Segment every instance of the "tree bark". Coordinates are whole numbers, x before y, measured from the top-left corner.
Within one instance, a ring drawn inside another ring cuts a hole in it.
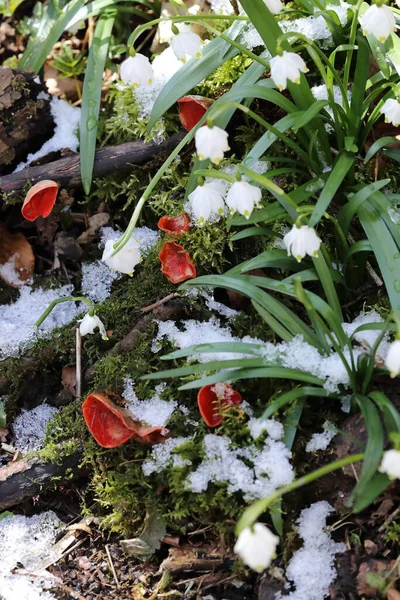
[[[93,177],[103,177],[115,173],[126,173],[134,170],[136,166],[144,164],[156,157],[169,154],[184,137],[184,132],[180,132],[173,135],[161,144],[149,143],[139,140],[118,145],[99,149],[96,153],[93,173]],[[61,187],[74,188],[81,186],[80,165],[79,153],[71,153],[58,160],[46,164],[35,166],[29,166],[18,172],[0,177],[0,190],[10,194],[15,194],[21,191],[28,181],[33,185],[43,179],[50,179],[59,183]]]

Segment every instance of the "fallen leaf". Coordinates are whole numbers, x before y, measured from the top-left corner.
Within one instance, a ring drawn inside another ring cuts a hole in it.
[[[110,215],[105,212],[100,212],[88,218],[88,229],[84,232],[77,238],[76,242],[80,244],[85,244],[89,243],[92,239],[98,232],[100,228],[104,226],[108,223],[110,219]]]
[[[44,80],[49,93],[56,96],[61,97],[61,96],[71,102],[78,100],[78,96],[77,85],[81,90],[82,86],[82,82],[78,80],[76,81],[71,78],[60,78],[58,70],[46,63],[45,62],[44,71]]]
[[[22,233],[11,233],[7,231],[4,225],[0,224],[0,276],[6,283],[12,287],[20,287],[30,281],[34,270],[35,260],[34,254],[31,246]]]
[[[76,396],[76,366],[76,365],[63,367],[62,372],[61,382],[63,387],[74,396]]]
[[[400,592],[397,591],[393,588],[392,588],[387,591],[387,600],[400,600]]]

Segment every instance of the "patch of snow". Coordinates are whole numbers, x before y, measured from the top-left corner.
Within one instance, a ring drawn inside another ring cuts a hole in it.
[[[16,253],[10,257],[8,261],[0,265],[0,276],[5,279],[8,283],[18,287],[29,284],[33,281],[31,280],[21,281],[19,273],[15,263],[19,257],[19,253]]]
[[[264,443],[264,447],[261,451],[252,446],[241,449],[231,447],[231,440],[227,437],[214,434],[207,434],[204,439],[204,448],[205,456],[201,464],[188,477],[185,485],[188,490],[197,493],[204,492],[210,483],[216,483],[227,484],[228,493],[241,492],[245,500],[251,500],[261,498],[273,493],[276,489],[293,481],[294,477],[294,472],[289,460],[291,456],[290,450],[280,441],[268,437]],[[252,466],[247,465],[252,462]]]
[[[234,10],[230,0],[210,0],[211,8],[214,13],[219,14],[224,14],[229,15],[234,14]]]
[[[15,438],[15,446],[25,455],[30,452],[36,450],[40,450],[43,446],[47,425],[58,411],[58,409],[47,404],[42,404],[31,410],[22,409],[21,413],[16,418],[13,423],[13,431]]]
[[[78,149],[79,143],[77,132],[79,125],[81,109],[73,106],[64,100],[53,96],[50,102],[50,108],[55,124],[55,129],[52,138],[45,142],[44,144],[37,152],[29,154],[25,162],[19,164],[15,170],[15,172],[22,170],[26,166],[30,164],[34,161],[51,153],[67,148],[74,152]]]
[[[383,323],[384,319],[374,310],[369,312],[362,312],[354,319],[352,323],[343,323],[342,326],[348,336],[352,335],[357,328],[363,325],[378,323]],[[374,346],[381,334],[380,330],[372,330],[368,330],[359,332],[354,335],[354,339],[361,345],[370,349]],[[383,361],[385,358],[389,349],[390,343],[388,334],[385,334],[380,343],[377,352],[377,356]]]
[[[273,419],[250,418],[248,425],[251,435],[254,439],[258,439],[265,430],[271,438],[275,440],[279,440],[283,438],[284,433],[284,429],[282,424],[277,421]]]
[[[154,396],[148,400],[140,400],[135,393],[132,380],[125,378],[124,385],[123,398],[127,401],[126,408],[132,411],[135,417],[153,427],[163,427],[167,424],[179,404],[173,400],[168,401],[161,399],[160,394],[166,389],[166,384],[162,383],[156,386]]]
[[[33,290],[28,285],[21,288],[19,297],[13,304],[0,306],[0,360],[8,356],[15,356],[29,347],[39,338],[45,337],[55,328],[71,322],[79,313],[81,309],[73,302],[66,302],[57,305],[39,328],[35,327],[35,323],[53,300],[71,295],[74,286],[67,285],[58,289],[50,290],[37,289]]]
[[[159,232],[145,226],[143,227],[135,227],[132,237],[140,243],[140,251],[143,257],[150,251],[157,242],[159,238]],[[119,240],[122,235],[122,233],[113,229],[112,227],[102,227],[100,230],[100,247],[104,246],[110,240]]]
[[[155,472],[160,472],[170,466],[177,467],[182,467],[191,465],[191,460],[183,459],[179,454],[175,453],[177,449],[192,438],[178,437],[176,438],[169,438],[164,443],[155,445],[152,449],[151,457],[145,460],[142,466],[142,469],[145,476],[148,476]]]
[[[310,452],[309,453],[321,450],[326,450],[332,440],[336,435],[337,431],[333,424],[326,420],[323,425],[324,432],[318,433],[314,433],[308,442],[306,446],[306,452]]]
[[[341,410],[346,413],[350,413],[351,407],[351,396],[349,395],[345,396],[341,399]]]
[[[103,302],[110,296],[112,285],[115,280],[120,278],[120,273],[112,270],[103,262],[99,260],[95,261],[95,262],[82,264],[82,275],[81,288],[82,294],[96,303]]]
[[[334,542],[326,530],[326,520],[333,509],[327,501],[320,501],[303,510],[297,523],[298,532],[304,543],[302,548],[295,552],[287,567],[286,578],[294,584],[295,590],[286,595],[276,594],[275,598],[285,600],[322,600],[329,597],[329,587],[336,578],[336,572],[334,566],[334,558],[336,554],[344,552],[346,548],[345,544]]]
[[[5,600],[55,600],[55,596],[46,590],[54,584],[54,578],[47,571],[39,570],[40,563],[49,557],[57,536],[63,525],[54,512],[50,511],[30,517],[19,515],[10,516],[0,520],[0,562],[1,566],[0,581],[0,597]],[[21,565],[31,576],[12,572]]]

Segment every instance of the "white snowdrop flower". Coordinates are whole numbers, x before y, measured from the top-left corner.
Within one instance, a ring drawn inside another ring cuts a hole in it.
[[[283,7],[282,1],[280,0],[264,0],[267,7],[273,15],[274,14],[279,14],[281,11]]]
[[[312,257],[316,257],[321,244],[321,240],[318,236],[313,228],[305,225],[298,227],[295,224],[292,229],[284,236],[283,241],[288,253],[288,256],[293,256],[299,262],[307,255]]]
[[[263,523],[255,523],[252,529],[247,527],[240,533],[234,548],[235,553],[238,554],[244,563],[254,570],[260,573],[269,566],[272,560],[276,555],[276,548],[279,542],[279,538],[272,533]]]
[[[381,108],[381,113],[384,114],[386,123],[391,123],[396,127],[400,125],[400,102],[396,99],[387,99]]]
[[[88,334],[94,334],[96,328],[98,328],[101,335],[104,340],[108,339],[105,328],[103,323],[97,315],[90,316],[89,311],[85,316],[80,322],[79,329],[81,336],[84,336]]]
[[[385,452],[383,456],[379,471],[387,474],[390,479],[400,479],[400,450],[391,449],[391,450]]]
[[[166,43],[171,44],[174,37],[174,34],[172,30],[173,22],[169,19],[166,20],[159,23],[159,42],[162,44]],[[174,23],[175,27],[179,30],[179,33],[190,33],[194,31],[191,25],[184,23]]]
[[[385,361],[385,366],[388,370],[392,378],[396,377],[400,372],[400,340],[396,340],[390,345]]]
[[[236,181],[231,187],[228,192],[226,199],[226,203],[231,213],[237,212],[246,217],[249,218],[255,206],[258,206],[261,200],[262,194],[260,188],[250,184],[245,181]]]
[[[301,72],[306,74],[309,70],[300,55],[292,52],[283,51],[282,55],[277,55],[270,60],[271,77],[278,88],[281,91],[285,90],[287,86],[287,79],[295,83],[300,83]]]
[[[136,54],[135,56],[129,57],[125,60],[124,60],[120,66],[120,76],[123,83],[132,85],[136,87],[147,84],[152,84],[153,80],[153,69],[148,58],[141,54]]]
[[[181,32],[174,36],[171,43],[172,48],[175,54],[178,59],[185,63],[187,58],[187,56],[192,57],[201,58],[202,54],[202,49],[203,43],[200,37],[196,33],[192,32]]]
[[[189,196],[189,200],[191,203],[192,211],[197,221],[202,225],[208,220],[212,214],[224,215],[225,205],[223,199],[224,185],[221,186],[219,181],[211,181],[198,186]]]
[[[224,156],[224,152],[230,150],[228,143],[228,133],[224,130],[216,126],[209,127],[208,125],[201,127],[196,131],[195,138],[196,151],[200,160],[209,159],[215,164],[219,164]]]
[[[108,266],[109,268],[122,273],[132,275],[135,266],[141,262],[140,245],[136,239],[130,238],[129,240],[118,253],[113,256],[112,255],[114,251],[114,244],[119,240],[115,239],[111,239],[106,242],[103,254],[102,259]]]
[[[376,4],[371,5],[360,19],[360,21],[364,35],[372,35],[381,42],[385,42],[388,37],[396,27],[396,21],[392,10],[386,5],[379,6]]]

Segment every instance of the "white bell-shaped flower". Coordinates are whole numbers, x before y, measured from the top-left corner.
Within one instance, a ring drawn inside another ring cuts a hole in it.
[[[281,0],[264,0],[265,4],[272,14],[278,14],[282,11],[283,5]]]
[[[307,73],[309,70],[300,55],[292,52],[283,51],[282,55],[277,55],[270,60],[271,77],[281,92],[286,89],[288,79],[294,83],[300,83],[301,73]]]
[[[228,143],[228,133],[224,130],[214,125],[215,126],[209,127],[208,125],[201,127],[196,131],[195,138],[196,151],[200,160],[209,159],[215,164],[219,164],[223,158],[225,152],[230,150]]]
[[[201,58],[203,49],[203,43],[200,37],[196,33],[192,32],[181,32],[173,37],[171,45],[175,54],[178,59],[185,63],[188,57]]]
[[[384,114],[386,123],[391,123],[396,127],[400,125],[400,102],[396,99],[387,99],[381,108],[381,113]]]
[[[189,196],[189,200],[191,204],[191,211],[200,225],[204,225],[204,223],[210,219],[211,215],[223,215],[225,211],[225,206],[223,196],[225,189],[224,182],[216,180],[199,185]]]
[[[295,224],[291,230],[284,236],[283,241],[288,253],[288,256],[293,256],[299,262],[307,255],[311,257],[316,257],[321,244],[321,240],[318,236],[313,228],[305,225],[298,227]]]
[[[79,329],[81,336],[84,336],[88,334],[94,334],[97,327],[101,335],[104,340],[108,339],[105,328],[103,323],[97,315],[90,316],[89,311],[80,322]]]
[[[123,83],[133,85],[135,88],[141,85],[152,84],[153,80],[153,70],[148,58],[141,54],[136,54],[135,56],[129,57],[125,60],[124,60],[120,66],[120,76]]]
[[[388,370],[392,378],[396,377],[400,372],[400,339],[393,342],[390,346],[385,360],[385,366]]]
[[[114,245],[118,240],[117,239],[109,240],[106,242],[103,254],[102,259],[108,266],[109,268],[122,273],[132,275],[134,271],[134,267],[141,262],[140,244],[137,240],[131,237],[127,243],[113,256],[111,255],[115,252]]]
[[[400,479],[400,451],[398,450],[392,449],[385,452],[383,456],[379,471],[387,474],[390,479]]]
[[[237,541],[234,548],[235,553],[238,554],[244,563],[254,570],[260,573],[269,566],[271,562],[276,556],[276,549],[280,539],[272,533],[263,523],[255,523],[252,529],[248,527],[242,530],[238,537]]]
[[[167,18],[167,20],[160,22],[158,30],[159,34],[159,41],[162,45],[166,43],[171,44],[174,37],[174,34],[172,30],[173,24],[171,20]],[[192,33],[193,31],[192,26],[186,23],[174,23],[175,27],[179,30],[179,33]]]
[[[232,214],[237,212],[246,217],[249,218],[254,209],[254,207],[259,205],[262,195],[261,189],[245,181],[238,181],[233,183],[228,192],[226,199],[226,203]]]
[[[385,42],[388,37],[396,28],[396,21],[393,12],[388,6],[384,4],[380,6],[373,4],[366,11],[360,19],[360,21],[364,35],[373,35],[379,42]]]

